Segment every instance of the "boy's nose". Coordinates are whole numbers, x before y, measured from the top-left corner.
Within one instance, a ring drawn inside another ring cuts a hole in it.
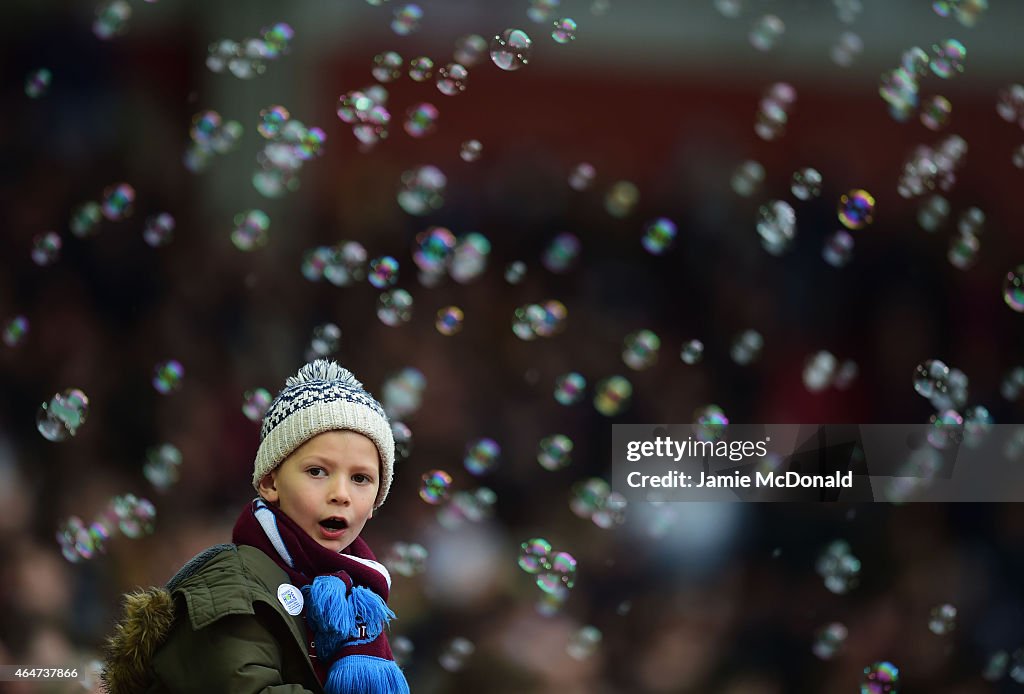
[[[346,505],[350,504],[351,499],[347,484],[343,480],[337,484],[333,485],[331,492],[331,502]]]

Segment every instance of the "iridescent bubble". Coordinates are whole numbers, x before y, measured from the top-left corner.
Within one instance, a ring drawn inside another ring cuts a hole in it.
[[[843,624],[836,622],[828,625],[822,628],[816,633],[814,643],[812,646],[812,653],[819,658],[823,660],[830,660],[841,651],[848,635],[848,630]]]
[[[89,236],[94,232],[102,217],[102,211],[100,205],[95,202],[89,202],[81,205],[72,212],[69,227],[73,235],[79,238],[85,238]]]
[[[1006,273],[1003,283],[1003,297],[1006,304],[1013,310],[1019,313],[1024,313],[1024,265],[1019,265],[1014,269]]]
[[[978,18],[984,11],[988,9],[988,0],[962,0],[956,3],[955,10],[957,21],[962,25],[969,28],[974,26]]]
[[[430,504],[435,505],[439,504],[446,500],[449,494],[449,490],[452,483],[452,478],[446,471],[434,469],[427,472],[422,475],[419,493],[421,499]]]
[[[413,253],[413,259],[416,265],[421,269],[428,272],[437,272],[443,270],[447,265],[456,245],[456,238],[450,230],[444,227],[432,226],[417,235],[414,242]]]
[[[135,190],[131,185],[124,183],[119,183],[106,188],[103,193],[101,203],[101,213],[110,221],[120,221],[130,216],[133,210],[132,206],[135,199]]]
[[[933,608],[931,611],[928,627],[931,632],[937,635],[946,635],[955,629],[957,612],[956,607],[950,604],[943,604]]]
[[[1019,684],[1024,684],[1024,648],[1020,648],[1013,652],[1012,664],[1009,672],[1010,678],[1015,682]]]
[[[102,40],[109,40],[127,31],[128,23],[132,13],[131,6],[126,0],[110,0],[100,4],[96,10],[96,18],[92,25],[92,30],[95,36]]]
[[[853,238],[849,233],[844,230],[837,230],[826,239],[823,247],[822,254],[823,258],[826,262],[834,267],[842,267],[849,263],[852,258],[855,243]]]
[[[166,443],[148,449],[146,455],[146,462],[143,466],[143,473],[146,478],[158,491],[163,492],[173,486],[179,480],[179,471],[182,460],[182,455],[179,449],[171,444]]]
[[[946,198],[936,194],[931,196],[923,201],[918,211],[917,220],[922,229],[930,233],[935,231],[945,222],[949,215],[950,211],[950,206]]]
[[[863,5],[861,0],[833,0],[837,10],[837,15],[840,21],[849,25],[854,22],[863,9]]]
[[[408,4],[396,9],[390,27],[397,35],[404,36],[408,35],[418,30],[420,22],[423,16],[423,11],[418,5],[412,4]]]
[[[94,553],[94,547],[90,536],[82,520],[76,516],[71,516],[59,526],[56,537],[62,549],[62,554],[69,562],[76,563],[83,559],[90,559]]]
[[[831,59],[838,65],[842,67],[848,67],[853,63],[857,56],[861,54],[863,50],[863,41],[857,34],[850,32],[843,32],[837,41],[831,48]]]
[[[941,78],[946,79],[964,71],[964,64],[966,57],[966,49],[962,43],[954,39],[948,39],[941,44],[932,44],[932,54],[929,65],[932,73]]]
[[[466,662],[475,651],[475,645],[467,639],[460,637],[456,637],[449,642],[442,653],[439,657],[439,663],[443,669],[449,672],[458,672],[465,668]]]
[[[572,512],[580,518],[589,519],[603,506],[611,493],[611,489],[607,482],[600,478],[589,478],[575,483],[571,489],[569,505]]]
[[[427,102],[421,102],[410,107],[407,112],[407,116],[404,126],[405,131],[412,137],[423,137],[431,133],[436,129],[436,125],[439,115],[439,111],[434,105]]]
[[[654,365],[657,361],[661,343],[659,337],[650,330],[641,330],[625,336],[622,357],[625,364],[631,368],[638,371],[646,369]]]
[[[34,99],[40,98],[46,95],[52,81],[52,72],[45,68],[40,68],[29,73],[26,78],[25,85],[25,92],[28,97]]]
[[[1009,370],[1004,376],[1000,386],[1000,394],[1007,400],[1013,402],[1017,400],[1022,390],[1024,390],[1024,366],[1018,366]]]
[[[494,470],[498,465],[501,452],[501,446],[491,438],[483,438],[472,442],[467,446],[463,463],[468,472],[476,476],[484,475]]]
[[[464,284],[469,283],[484,273],[491,250],[491,242],[484,236],[476,232],[471,232],[460,238],[454,250],[448,269],[450,276],[457,282]]]
[[[177,390],[181,387],[184,374],[184,369],[180,362],[172,359],[163,362],[159,362],[155,367],[152,382],[154,389],[159,393],[165,395]]]
[[[680,353],[680,358],[685,364],[694,365],[698,363],[702,360],[704,353],[704,346],[703,342],[697,339],[691,339],[683,344]]]
[[[579,239],[571,233],[564,232],[555,236],[542,255],[542,264],[550,271],[557,274],[565,273],[574,266],[580,252],[581,246]]]
[[[948,123],[952,108],[950,101],[941,95],[936,95],[924,100],[921,105],[920,121],[928,128],[934,131],[938,131],[945,127]]]
[[[899,669],[890,662],[882,661],[865,668],[860,690],[862,694],[895,694],[899,689]]]
[[[995,682],[1001,679],[1005,676],[1009,662],[1009,654],[1004,650],[1000,650],[990,656],[982,672],[982,678],[990,682]]]
[[[840,197],[837,209],[837,213],[839,220],[847,229],[854,230],[860,229],[872,223],[875,209],[875,198],[865,190],[857,189],[844,194]]]
[[[845,390],[849,388],[857,377],[859,369],[855,361],[848,359],[842,362],[833,380],[833,386],[839,390]]]
[[[88,396],[79,389],[72,388],[56,394],[48,401],[41,404],[36,417],[37,430],[43,437],[52,442],[64,441],[70,436],[75,436],[80,426],[84,424],[88,415],[89,401]]]
[[[760,190],[765,178],[765,168],[759,163],[751,159],[740,164],[732,175],[731,182],[731,186],[734,192],[743,197],[750,197]]]
[[[427,214],[431,210],[440,208],[443,204],[447,178],[437,167],[426,165],[403,172],[401,179],[401,188],[397,197],[399,205],[407,213],[419,216]]]
[[[408,73],[410,78],[417,82],[421,82],[429,80],[433,74],[434,64],[433,60],[428,57],[423,56],[419,56],[410,61]]]
[[[398,281],[399,268],[399,264],[397,260],[390,256],[384,256],[370,260],[368,279],[371,285],[378,289],[384,289],[393,285]]]
[[[390,571],[406,577],[411,577],[422,574],[426,568],[426,562],[429,556],[428,550],[420,544],[415,543],[395,542],[382,562]]]
[[[583,163],[576,165],[570,173],[568,180],[569,185],[573,190],[582,191],[588,189],[593,182],[596,176],[596,171],[594,167],[588,163]]]
[[[722,408],[714,404],[709,404],[696,409],[694,413],[694,431],[700,441],[716,441],[721,440],[726,431],[729,421]]]
[[[980,404],[967,409],[964,413],[963,443],[970,448],[978,448],[992,431],[994,426],[994,419],[988,409]]]
[[[403,59],[400,54],[394,51],[388,51],[376,55],[373,60],[374,65],[371,71],[373,78],[382,83],[392,82],[400,77],[403,64]]]
[[[396,327],[410,321],[412,316],[413,302],[412,296],[403,289],[392,289],[381,294],[378,300],[377,314],[382,323],[392,327]]]
[[[450,96],[458,94],[466,90],[469,73],[467,68],[458,63],[449,63],[444,67],[439,69],[436,84],[437,88],[442,94]]]
[[[968,269],[974,265],[977,260],[977,256],[980,250],[980,241],[975,235],[958,235],[951,238],[949,249],[947,255],[949,262],[955,267],[962,270]]]
[[[156,509],[152,502],[144,498],[138,498],[131,494],[114,497],[111,501],[111,506],[115,513],[118,520],[118,526],[122,534],[131,539],[137,539],[145,535],[152,534],[155,528]]]
[[[546,593],[555,593],[565,589],[571,589],[575,582],[575,576],[577,568],[577,561],[572,555],[566,552],[561,551],[553,553],[550,557],[550,571],[538,575],[536,581],[538,587]]]
[[[493,63],[501,69],[508,71],[515,71],[528,64],[531,51],[532,42],[529,36],[523,31],[519,29],[506,29],[502,34],[493,36],[490,43],[490,56]]]
[[[421,405],[423,393],[426,387],[426,379],[422,372],[414,368],[408,367],[387,379],[382,389],[382,404],[389,417],[403,419],[415,413]]]
[[[823,391],[832,383],[838,363],[836,358],[832,353],[823,350],[809,357],[805,363],[803,373],[803,383],[810,392],[815,393]]]
[[[455,62],[469,68],[479,63],[487,55],[488,47],[488,42],[484,37],[476,34],[471,34],[459,38],[456,42],[453,57]]]
[[[762,51],[767,51],[772,49],[785,30],[785,26],[783,21],[775,15],[764,15],[757,20],[751,30],[748,37],[751,44],[755,49]]]
[[[266,69],[266,60],[272,59],[271,50],[265,41],[255,38],[248,38],[243,40],[236,50],[235,55],[228,58],[227,65],[230,72],[239,79],[251,79],[264,73]]]
[[[789,118],[787,107],[776,100],[767,97],[760,102],[754,126],[755,133],[762,139],[766,141],[774,141],[783,135]]]
[[[819,196],[821,192],[822,178],[821,174],[815,169],[811,168],[802,168],[793,173],[791,185],[791,192],[797,199],[805,201]]]
[[[618,181],[611,186],[605,196],[604,203],[606,211],[612,216],[616,218],[623,218],[629,215],[639,200],[639,190],[636,185],[628,181]]]
[[[464,319],[464,313],[459,307],[453,306],[448,306],[440,309],[437,313],[435,323],[435,327],[442,335],[451,336],[456,334],[462,330]]]
[[[785,201],[773,200],[759,208],[759,216],[756,229],[764,248],[774,255],[780,254],[790,247],[796,236],[796,215],[791,205]]]
[[[748,329],[737,335],[732,344],[730,350],[730,355],[734,362],[741,365],[748,365],[759,359],[764,343],[764,337],[756,330]]]
[[[612,417],[621,413],[629,404],[633,390],[632,385],[629,380],[624,377],[616,375],[599,381],[595,387],[594,404],[596,410],[605,416]]]
[[[581,628],[572,634],[566,649],[567,654],[574,659],[582,661],[591,657],[596,651],[602,640],[602,634],[599,629],[590,625]]]
[[[914,390],[923,397],[930,399],[935,395],[947,391],[949,386],[950,368],[941,360],[929,359],[915,367],[913,382]]]
[[[4,328],[2,339],[5,345],[12,348],[18,346],[29,332],[29,321],[24,315],[18,315],[9,321]]]
[[[961,0],[935,0],[932,4],[933,11],[939,16],[944,18],[949,17],[952,12],[953,6],[959,3]]]
[[[242,412],[247,419],[254,422],[260,422],[268,410],[273,398],[270,392],[264,388],[256,388],[245,391],[243,397]]]
[[[716,10],[723,16],[730,19],[736,19],[741,13],[743,8],[743,4],[742,0],[714,0],[713,5]]]
[[[307,361],[312,361],[313,359],[327,357],[335,353],[338,349],[342,333],[341,329],[335,323],[326,323],[317,326],[313,329],[309,348],[307,351]]]
[[[52,231],[37,235],[33,239],[33,246],[30,254],[31,258],[36,265],[43,266],[47,266],[56,262],[59,258],[62,242],[60,236]]]
[[[463,142],[460,146],[460,157],[463,161],[470,162],[475,162],[480,158],[483,147],[479,140],[472,139]]]
[[[269,233],[270,217],[262,211],[257,209],[253,209],[236,214],[233,219],[234,228],[230,237],[233,244],[239,251],[250,251],[265,246],[269,239]]]
[[[279,22],[270,27],[262,29],[261,33],[265,46],[267,57],[271,59],[275,59],[281,55],[288,53],[291,41],[294,37],[294,29],[287,23]]]
[[[586,380],[582,375],[577,372],[570,372],[557,377],[555,383],[554,398],[559,404],[567,406],[580,402],[583,398],[586,386]]]
[[[572,440],[567,436],[560,434],[544,437],[540,442],[537,458],[538,463],[546,470],[553,471],[564,468],[571,463],[571,455],[574,445]]]
[[[167,245],[172,240],[175,227],[175,221],[172,215],[165,212],[147,218],[143,231],[143,240],[150,246],[154,248]]]
[[[361,281],[366,275],[367,252],[363,246],[357,242],[351,241],[343,241],[340,245],[332,247],[328,263],[323,267],[322,276],[335,286],[347,286],[356,281]]]
[[[259,114],[259,122],[257,126],[257,130],[260,135],[266,139],[271,140],[275,139],[280,133],[285,124],[289,121],[290,115],[288,111],[285,107],[278,105],[275,105],[262,109]]]
[[[530,5],[526,13],[528,18],[535,23],[542,24],[549,22],[554,12],[560,6],[560,0],[531,0]]]
[[[507,282],[512,285],[519,284],[525,276],[527,271],[527,267],[525,263],[521,261],[512,261],[506,267],[504,277]]]
[[[598,527],[604,529],[608,529],[614,526],[621,525],[625,522],[625,512],[627,505],[627,501],[623,495],[617,492],[611,492],[604,500],[602,505],[595,511],[591,517],[592,522]]]
[[[671,248],[677,233],[677,228],[674,222],[667,218],[662,217],[649,222],[645,229],[644,235],[641,241],[641,245],[650,253],[654,255],[661,255]]]
[[[923,77],[927,75],[929,71],[930,58],[927,52],[919,46],[914,46],[903,53],[901,57],[901,66],[912,80],[917,76]]]
[[[533,538],[521,543],[518,564],[523,571],[530,574],[536,574],[551,568],[551,556],[553,549],[552,545],[545,538]]]
[[[560,44],[566,44],[572,42],[576,37],[577,23],[572,18],[562,18],[555,21],[551,35],[553,39]]]
[[[413,446],[413,435],[412,431],[407,425],[400,421],[394,420],[391,424],[392,433],[395,441],[395,453],[398,460],[405,460],[409,458],[411,454]]]
[[[816,571],[824,579],[825,587],[831,592],[838,594],[844,594],[857,585],[861,568],[861,563],[852,553],[848,543],[842,540],[836,540],[829,545],[818,559],[816,565]]]
[[[999,91],[996,104],[996,110],[998,115],[1004,120],[1011,123],[1017,123],[1024,128],[1024,85],[1018,84],[1012,84]]]

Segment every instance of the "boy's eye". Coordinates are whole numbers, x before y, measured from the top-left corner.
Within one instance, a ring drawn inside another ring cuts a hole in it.
[[[316,473],[322,473],[326,474],[323,468],[318,467],[314,467],[309,469],[308,471],[311,476],[317,477],[322,476]]]
[[[368,483],[372,482],[372,478],[368,475],[361,473],[359,473],[353,476],[353,480],[359,483]]]

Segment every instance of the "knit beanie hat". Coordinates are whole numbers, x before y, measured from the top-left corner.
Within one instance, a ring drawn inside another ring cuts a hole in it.
[[[263,418],[260,433],[260,442],[255,461],[252,483],[258,492],[260,480],[274,469],[298,447],[320,433],[336,430],[349,430],[365,435],[377,446],[381,463],[380,485],[373,509],[379,508],[386,498],[392,482],[395,453],[394,439],[390,424],[382,406],[347,369],[330,360],[318,359],[303,366],[296,375],[288,378],[284,388],[272,402]]]

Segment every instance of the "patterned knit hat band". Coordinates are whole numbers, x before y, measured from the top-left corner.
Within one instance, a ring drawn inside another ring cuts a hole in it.
[[[255,462],[252,483],[257,490],[261,479],[273,470],[297,448],[316,435],[332,430],[349,430],[365,435],[377,446],[381,462],[380,486],[374,505],[375,510],[383,504],[392,483],[394,462],[394,440],[390,425],[382,407],[349,371],[329,360],[317,360],[302,367],[297,375],[289,378],[285,387],[269,407],[262,422],[259,447]]]

